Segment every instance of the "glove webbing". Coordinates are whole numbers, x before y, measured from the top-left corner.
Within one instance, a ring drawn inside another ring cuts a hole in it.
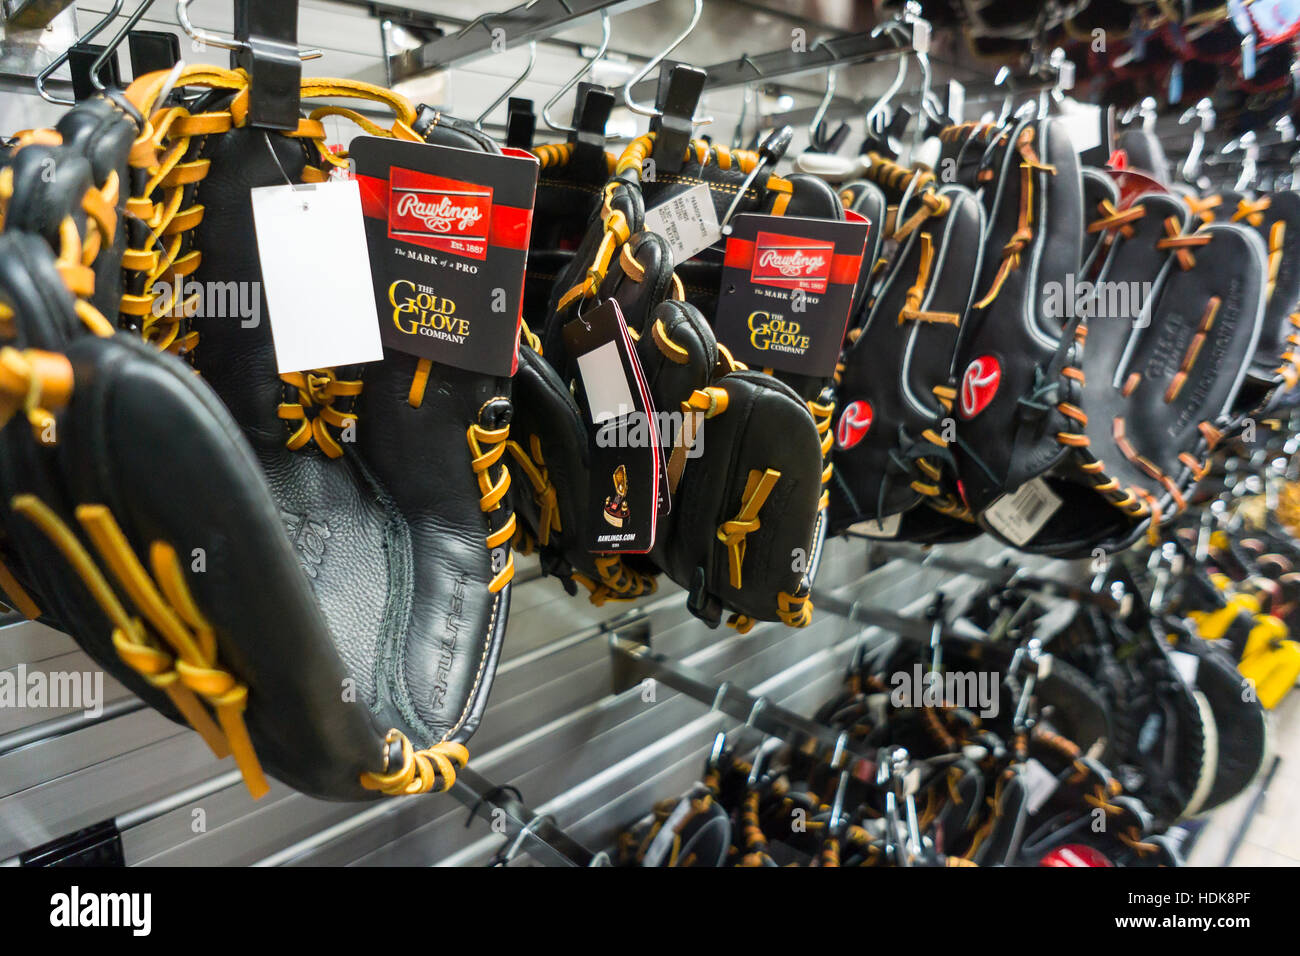
[[[219,759],[232,754],[250,792],[255,799],[269,790],[243,719],[248,689],[219,665],[215,633],[193,600],[174,549],[164,542],[154,541],[150,550],[153,577],[142,565],[106,505],[82,504],[75,513],[100,557],[134,605],[141,611],[152,630],[148,630],[140,619],[130,616],[101,570],[76,535],[49,506],[32,494],[13,497],[11,508],[32,522],[63,556],[113,625],[112,641],[122,660],[166,696]],[[216,712],[217,724],[198,700],[199,696]]]

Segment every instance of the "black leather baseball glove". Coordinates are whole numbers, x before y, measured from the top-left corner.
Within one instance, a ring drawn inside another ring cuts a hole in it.
[[[167,80],[160,74],[142,77],[124,99],[142,117],[123,174],[128,242],[119,262],[123,291],[112,317],[158,348],[187,356],[233,415],[257,463],[247,480],[265,481],[274,502],[269,528],[296,553],[296,573],[313,598],[320,658],[342,667],[328,693],[349,700],[366,726],[383,725],[368,755],[358,747],[350,765],[309,770],[266,760],[273,773],[318,796],[352,799],[374,790],[395,794],[447,788],[482,714],[505,627],[513,565],[509,543],[515,529],[503,456],[511,411],[509,381],[455,370],[392,352],[370,366],[276,375],[269,324],[205,315],[166,293],[181,277],[257,290],[262,274],[254,245],[228,239],[253,233],[248,189],[290,181],[324,181],[330,164],[346,163],[326,149],[321,117],[355,113],[325,106],[290,134],[272,134],[247,127],[247,79],[239,72],[194,66],[184,71],[167,102],[156,102]],[[398,116],[388,135],[479,149],[496,149],[483,133],[429,110],[418,113],[397,94],[350,81],[308,80],[302,96],[350,97],[383,102]],[[279,685],[242,668],[235,653],[237,679],[263,693],[248,706],[267,710],[262,726],[273,728],[268,701]],[[78,296],[73,313],[93,331],[105,332],[92,318],[84,273],[60,268]],[[275,646],[250,626],[230,638]],[[275,592],[260,581],[245,588]]]

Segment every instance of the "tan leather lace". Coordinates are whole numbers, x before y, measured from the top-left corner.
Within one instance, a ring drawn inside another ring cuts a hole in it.
[[[73,370],[70,362],[65,355],[31,349],[19,350],[10,346],[0,347],[0,427],[4,426],[20,409],[24,413],[38,442],[44,443],[54,420],[53,412],[65,407],[73,392]]]
[[[657,582],[655,578],[626,567],[619,555],[596,556],[593,563],[597,576],[596,580],[577,572],[572,575],[573,580],[581,584],[588,590],[590,602],[595,606],[602,606],[608,601],[623,601],[632,600],[653,593],[657,590]]]
[[[1042,163],[1032,146],[1035,133],[1032,126],[1025,126],[1017,141],[1016,147],[1021,156],[1020,169],[1021,180],[1020,201],[1018,213],[1018,227],[1001,251],[1001,264],[988,293],[973,308],[985,308],[995,300],[1008,276],[1020,266],[1022,254],[1034,237],[1033,227],[1033,172],[1044,172],[1055,176],[1056,170],[1054,166]]]
[[[559,511],[556,487],[550,480],[538,436],[530,434],[528,451],[513,440],[507,440],[506,446],[512,456],[523,470],[533,488],[533,499],[539,510],[537,544],[544,546],[549,545],[551,532],[563,532]]]
[[[1231,219],[1232,223],[1244,221],[1257,228],[1264,223],[1264,213],[1271,207],[1271,197],[1265,196],[1253,201],[1245,198],[1240,199]]]
[[[465,767],[469,758],[468,750],[461,743],[441,742],[420,750],[415,750],[407,737],[396,729],[390,729],[385,740],[383,772],[363,772],[359,780],[366,790],[375,790],[390,796],[411,795],[446,791],[454,784],[457,771]],[[400,741],[402,765],[394,770],[389,768],[389,746]]]
[[[935,251],[930,233],[926,232],[920,235],[921,251],[916,280],[906,293],[904,306],[898,316],[898,325],[911,321],[957,325],[961,324],[958,313],[922,310],[921,306],[930,281]]]
[[[17,495],[11,502],[12,509],[32,522],[57,548],[112,623],[114,646],[123,661],[164,694],[218,757],[233,755],[247,786],[256,799],[269,789],[243,719],[248,690],[218,664],[215,632],[194,603],[174,548],[158,540],[150,548],[152,578],[143,566],[107,507],[96,504],[79,505],[75,513],[100,557],[149,626],[129,614],[103,573],[75,534],[43,501],[33,495]],[[200,696],[216,714],[217,724],[199,701]]]
[[[510,472],[500,460],[504,453],[509,435],[509,426],[488,430],[474,422],[467,430],[467,440],[472,454],[471,467],[477,479],[480,491],[480,508],[485,514],[499,510],[510,485]],[[514,534],[516,522],[513,510],[508,519],[501,528],[486,536],[486,545],[490,553],[508,544]],[[487,588],[492,593],[498,593],[514,576],[514,555],[506,546],[507,559],[505,566],[498,570]],[[496,465],[496,476],[490,471]]]
[[[281,379],[293,390],[279,406],[277,412],[279,418],[285,421],[300,423],[285,443],[290,450],[300,450],[313,440],[324,454],[332,458],[342,457],[343,449],[329,429],[343,429],[357,422],[357,414],[336,409],[333,403],[339,399],[354,399],[362,392],[362,382],[336,379],[333,368],[281,375]]]
[[[748,535],[757,531],[761,525],[758,514],[781,476],[779,471],[769,468],[762,471],[751,470],[742,493],[740,510],[734,518],[724,521],[717,531],[716,536],[727,548],[730,586],[740,590],[743,585],[742,571],[746,550],[746,540]]]

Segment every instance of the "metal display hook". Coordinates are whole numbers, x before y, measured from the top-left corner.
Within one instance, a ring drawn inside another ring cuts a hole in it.
[[[570,77],[544,105],[541,112],[543,120],[551,130],[563,133],[578,133],[578,125],[562,125],[552,118],[551,111],[560,99],[568,93],[604,56],[608,48],[611,37],[610,17],[607,11],[602,11],[602,38],[599,47],[591,57],[585,60],[580,69]],[[618,139],[617,135],[607,135],[606,140]]]

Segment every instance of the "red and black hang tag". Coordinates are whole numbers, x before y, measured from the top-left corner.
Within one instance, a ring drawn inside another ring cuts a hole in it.
[[[355,162],[384,346],[449,365],[505,377],[515,373],[524,277],[538,173],[538,160],[517,154],[503,155],[363,135],[352,142],[349,151]]]
[[[842,345],[870,224],[866,221],[854,222],[744,214],[736,217],[727,244],[715,325],[718,338],[738,360],[752,366],[821,377],[832,376]]]
[[[590,530],[586,547],[593,552],[645,553],[653,548],[661,504],[661,485],[664,467],[658,420],[633,343],[616,300],[609,300],[565,324],[562,335],[569,355],[574,359],[580,377],[575,395],[584,415],[590,454],[588,520],[584,523]]]

